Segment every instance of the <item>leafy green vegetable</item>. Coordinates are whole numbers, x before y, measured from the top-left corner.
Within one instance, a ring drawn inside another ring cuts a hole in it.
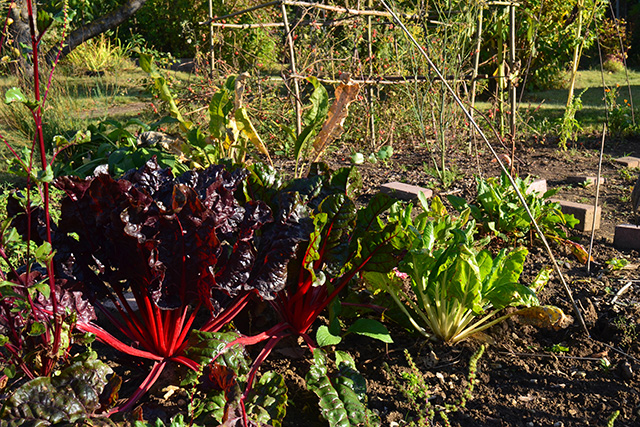
[[[353,359],[346,353],[337,353],[338,374],[332,376],[328,375],[327,359],[325,354],[320,348],[313,351],[314,361],[305,379],[308,388],[318,395],[321,414],[329,423],[330,427],[347,427],[360,425],[366,422],[369,425],[380,425],[380,421],[366,406],[366,385],[363,378],[356,369]]]
[[[522,205],[505,172],[503,172],[500,178],[478,179],[476,204],[471,204],[459,197],[453,196],[447,196],[450,202],[459,212],[469,209],[472,216],[478,224],[481,234],[496,236],[507,242],[529,241],[533,245],[535,232],[530,218],[525,209]],[[563,214],[559,203],[548,201],[558,190],[550,190],[543,194],[528,191],[531,182],[530,178],[521,179],[517,175],[514,179],[520,192],[525,198],[526,202],[536,221],[545,235],[552,238],[566,238],[566,228],[573,228],[578,222],[573,215]]]
[[[510,314],[495,318],[499,311],[509,306],[538,306],[539,302],[533,290],[518,283],[527,253],[525,247],[509,251],[503,249],[494,257],[473,240],[474,222],[468,220],[468,209],[457,219],[451,219],[438,199],[434,199],[428,211],[417,216],[414,223],[409,214],[411,207],[393,213],[392,218],[404,225],[411,248],[398,269],[400,273],[406,273],[410,281],[411,292],[406,292],[404,285],[397,272],[387,273],[366,273],[365,278],[372,287],[387,291],[416,330],[426,337],[451,342],[460,341],[510,316]],[[542,286],[543,277],[536,284],[537,288]],[[424,207],[427,200],[421,200]]]
[[[96,359],[96,353],[91,353],[86,359],[77,361],[61,371],[60,375],[49,377],[39,377],[27,382],[14,391],[12,395],[6,400],[0,415],[0,427],[10,427],[24,425],[44,426],[53,425],[70,425],[80,420],[93,418],[101,410],[105,410],[113,392],[107,385],[113,372],[108,366]]]

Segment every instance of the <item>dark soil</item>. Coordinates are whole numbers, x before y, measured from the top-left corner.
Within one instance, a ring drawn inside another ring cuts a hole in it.
[[[617,251],[612,244],[615,224],[634,222],[629,197],[638,172],[623,169],[612,160],[623,155],[640,155],[640,141],[608,142],[601,173],[606,181],[600,190],[602,222],[595,234],[593,274],[587,274],[585,266],[560,248],[554,250],[572,294],[584,317],[588,334],[577,320],[564,329],[555,330],[539,329],[513,321],[507,321],[490,329],[487,334],[453,346],[430,342],[392,322],[388,323],[394,342],[388,345],[364,337],[348,335],[337,348],[352,353],[368,385],[369,407],[379,414],[383,426],[403,425],[418,418],[425,405],[412,406],[391,379],[409,370],[404,351],[408,351],[423,374],[429,387],[429,402],[435,407],[457,401],[468,387],[469,359],[483,343],[487,348],[478,365],[477,383],[465,408],[448,415],[452,426],[606,426],[609,418],[616,411],[620,411],[615,426],[640,426],[640,348],[638,341],[640,310],[640,260],[636,251]],[[550,187],[559,189],[556,198],[593,204],[595,188],[568,184],[570,175],[597,175],[599,139],[595,138],[584,145],[563,152],[550,145],[526,145],[518,148],[516,165],[521,177],[529,174],[546,179]],[[289,399],[284,427],[328,425],[319,417],[317,397],[305,388],[304,379],[310,363],[309,352],[294,351],[296,342],[281,342],[260,370],[276,370],[285,376]],[[372,195],[384,182],[399,181],[422,186],[433,186],[435,180],[425,173],[423,163],[432,164],[428,147],[396,144],[393,159],[387,163],[359,165],[364,178],[366,193]],[[448,162],[457,166],[464,175],[445,191],[435,188],[435,194],[454,193],[471,201],[475,194],[475,175],[495,176],[500,172],[486,149],[477,156],[468,156],[463,148],[446,154]],[[555,275],[539,296],[543,303],[555,305],[575,317],[568,293]],[[530,280],[542,267],[552,264],[544,250],[533,247],[522,280]],[[347,148],[332,154],[330,163],[335,167],[349,165]],[[609,271],[605,261],[623,257],[631,263],[622,271]],[[572,231],[571,235],[587,248],[591,234]],[[632,285],[615,299],[616,293],[630,281]],[[434,423],[424,425],[445,425],[437,414]]]

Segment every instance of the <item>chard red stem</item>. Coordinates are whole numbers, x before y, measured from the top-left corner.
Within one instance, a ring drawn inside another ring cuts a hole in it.
[[[155,383],[166,366],[166,359],[159,362],[155,362],[149,374],[135,392],[128,400],[123,406],[114,409],[111,413],[116,412],[125,412],[131,410],[139,398],[147,392],[154,383]]]
[[[200,368],[200,364],[184,356],[180,355],[181,356],[175,356],[170,358],[170,360],[172,360],[181,364],[189,368],[194,371],[198,372]]]
[[[228,307],[218,316],[209,320],[200,330],[207,332],[217,332],[221,327],[225,325],[233,319],[246,305],[251,294],[250,292],[246,292],[240,296],[235,298],[235,300],[230,307]]]
[[[151,305],[152,303],[149,298],[143,298],[143,306],[139,306],[140,312],[146,324],[149,334],[146,338],[152,341],[147,344],[152,344],[154,348],[158,351],[159,349],[159,344],[157,335],[155,332],[157,331],[157,327],[152,307]]]
[[[289,333],[282,334],[278,334],[270,338],[269,340],[258,356],[255,360],[249,372],[247,379],[247,383],[241,401],[245,402],[244,401],[247,397],[251,389],[254,380],[258,370],[260,366],[268,356],[280,340],[289,335]]]
[[[164,328],[165,333],[164,336],[164,340],[167,345],[167,355],[171,356],[175,346],[176,339],[180,336],[184,320],[183,314],[184,314],[186,308],[182,306],[178,309],[170,310],[166,315],[165,321],[165,325],[173,325],[173,327],[168,327]]]
[[[145,338],[148,334],[142,323],[127,301],[123,294],[121,289],[116,289],[115,291],[121,304],[115,304],[122,318],[127,325],[127,328],[120,328],[120,330],[128,336],[132,340],[142,342],[146,342]],[[139,308],[142,304],[138,302]],[[120,306],[124,307],[125,312]],[[139,301],[137,297],[135,301]]]
[[[164,356],[168,356],[167,352],[165,336],[164,325],[164,321],[167,320],[167,311],[161,310],[154,302],[150,302],[152,311],[154,316],[156,328],[153,331],[154,338],[158,343],[158,349],[160,353]]]
[[[76,322],[76,328],[83,332],[95,334],[98,340],[112,347],[117,350],[129,355],[157,361],[163,360],[163,357],[148,351],[138,349],[124,343],[100,327],[89,322]]]
[[[182,327],[182,331],[178,339],[172,345],[173,348],[179,343],[181,344],[170,354],[178,354],[182,353],[188,344],[187,338],[187,334],[190,332],[191,326],[195,319],[198,310],[194,310],[189,317],[189,319],[186,324]]]
[[[36,128],[36,137],[40,152],[40,159],[43,172],[48,166],[44,141],[42,122],[42,111],[40,89],[38,51],[38,44],[36,38],[36,30],[34,22],[35,18],[33,11],[32,0],[27,0],[27,7],[32,49],[34,88],[34,94],[37,107],[32,113]],[[58,354],[60,345],[61,333],[61,317],[58,313],[58,304],[56,295],[54,269],[53,268],[53,258],[47,262],[47,269],[50,288],[50,298],[53,310],[54,326],[54,339],[50,354]],[[50,205],[49,183],[44,181],[43,186],[44,209],[47,240],[52,245],[52,240],[50,218]],[[45,369],[47,373],[53,368],[53,360],[48,360]]]
[[[98,301],[96,301],[92,304],[100,310],[102,314],[106,316],[109,321],[119,330],[123,332],[127,337],[135,341],[139,341],[143,338],[141,335],[137,336],[131,331],[129,327],[124,324],[119,320],[106,308]],[[124,312],[119,306],[119,305],[114,303],[114,304],[122,317],[123,319],[125,316]],[[112,302],[117,301],[117,300],[112,299]]]
[[[11,353],[14,358],[18,363],[18,365],[23,372],[28,376],[30,380],[34,379],[37,377],[29,368],[20,355],[20,353],[14,345],[10,343],[6,343],[5,348]]]

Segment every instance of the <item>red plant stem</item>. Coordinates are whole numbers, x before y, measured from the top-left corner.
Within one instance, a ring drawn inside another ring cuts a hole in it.
[[[145,342],[149,332],[145,329],[145,325],[139,320],[138,316],[131,307],[124,296],[121,289],[115,289],[116,294],[120,303],[115,304],[116,307],[121,317],[125,322],[127,326],[126,328],[118,328],[133,341]],[[113,318],[107,310],[103,310],[109,318]],[[122,306],[127,312],[123,311]],[[135,301],[138,301],[137,296]],[[141,302],[137,304],[140,306]],[[121,323],[118,321],[117,325]]]
[[[157,327],[153,311],[151,304],[150,298],[143,298],[142,305],[139,306],[140,313],[143,319],[143,323],[147,327],[148,334],[145,338],[147,339],[148,345],[152,345],[157,353],[159,349],[158,337],[156,333]]]
[[[172,354],[174,338],[177,338],[182,330],[183,322],[183,315],[186,308],[183,306],[177,309],[170,310],[166,313],[163,313],[164,317],[163,324],[167,327],[163,327],[164,331],[163,338],[168,357]]]
[[[257,344],[268,339],[273,339],[279,336],[291,326],[286,323],[279,323],[274,326],[268,330],[259,334],[252,336],[242,336],[234,340],[227,344],[226,348],[230,348],[234,345],[239,344],[244,346],[248,346]],[[285,333],[284,336],[291,334],[289,333]]]
[[[181,332],[178,338],[172,345],[173,351],[172,349],[171,354],[178,354],[182,353],[188,344],[187,335],[190,332],[192,324],[194,321],[199,308],[199,305],[198,308],[192,312],[186,324],[182,328]]]
[[[83,332],[94,334],[99,341],[104,343],[123,353],[138,357],[159,361],[159,360],[163,360],[163,357],[148,351],[138,349],[124,343],[100,327],[89,322],[76,322],[76,328]]]
[[[172,360],[182,364],[195,371],[199,371],[200,367],[200,365],[196,362],[184,356],[174,356],[176,357],[171,357],[170,360]]]
[[[307,333],[303,333],[301,334],[300,334],[312,353],[315,349],[316,348],[316,344]]]
[[[228,307],[218,316],[209,320],[200,330],[206,332],[217,332],[220,328],[228,323],[245,307],[248,302],[249,298],[252,294],[251,292],[245,292],[245,293],[235,298],[234,302]]]
[[[168,313],[165,312],[158,307],[156,303],[150,302],[155,321],[156,328],[153,331],[154,338],[158,344],[158,349],[160,353],[164,356],[168,356],[164,328],[164,322]]]
[[[6,343],[5,348],[12,354],[13,358],[17,361],[19,366],[23,373],[29,377],[29,379],[33,379],[37,377],[29,368],[20,355],[20,353],[14,345],[10,343]]]
[[[63,2],[64,24],[62,29],[62,33],[60,39],[60,46],[56,55],[56,57],[52,64],[51,70],[49,74],[45,92],[42,98],[42,105],[44,106],[51,86],[54,72],[57,65],[60,59],[61,54],[64,44],[69,26],[68,11],[68,6],[67,2]],[[41,35],[41,38],[44,33]],[[55,154],[53,157],[55,158]]]
[[[163,360],[154,364],[149,374],[135,392],[122,407],[114,408],[110,413],[117,412],[125,412],[130,410],[141,396],[145,394],[157,380],[162,372],[166,366],[167,360]]]
[[[251,389],[254,380],[257,373],[258,369],[271,352],[277,343],[284,338],[290,334],[285,332],[281,334],[276,335],[270,338],[268,342],[253,363],[248,376],[246,385],[245,390],[242,396],[242,401],[244,401]]]
[[[33,56],[34,90],[35,100],[37,104],[36,110],[32,111],[36,128],[36,136],[39,147],[42,170],[46,170],[47,165],[42,124],[42,109],[40,95],[39,67],[38,56],[38,44],[36,38],[36,29],[34,23],[35,17],[33,13],[33,9],[32,0],[27,0],[27,6]],[[50,297],[52,304],[54,320],[54,339],[50,354],[58,354],[60,345],[61,333],[62,328],[61,321],[61,317],[58,313],[58,304],[56,295],[54,271],[53,266],[53,258],[47,264],[47,269],[50,288]],[[52,242],[49,205],[50,200],[49,187],[49,182],[43,182],[44,192],[43,196],[47,241],[51,244]],[[52,358],[47,361],[45,368],[46,374],[53,368],[54,361]]]

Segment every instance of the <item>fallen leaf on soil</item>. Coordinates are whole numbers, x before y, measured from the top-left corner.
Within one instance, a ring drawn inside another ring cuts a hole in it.
[[[564,329],[574,322],[572,316],[565,315],[560,308],[553,306],[536,306],[522,309],[517,311],[515,314],[520,317],[523,322],[539,327],[559,329]]]

